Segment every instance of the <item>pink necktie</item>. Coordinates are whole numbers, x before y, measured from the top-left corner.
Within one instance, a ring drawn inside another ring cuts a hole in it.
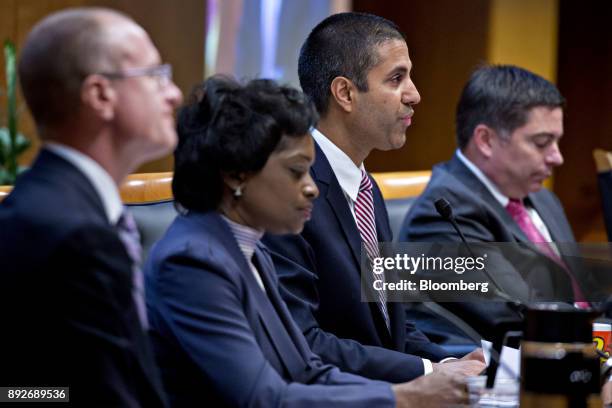
[[[536,245],[541,252],[563,268],[571,281],[575,303],[581,308],[589,308],[589,303],[584,300],[585,298],[576,280],[561,257],[558,255],[536,227],[523,204],[521,200],[510,199],[506,207],[506,209],[514,220],[530,241]]]
[[[366,172],[362,169],[362,178],[354,209],[356,217],[358,229],[368,257],[370,261],[380,256],[375,223],[375,217],[373,203],[372,184]],[[376,291],[378,296],[378,305],[383,315],[388,330],[390,326],[386,300],[386,295],[384,291]],[[374,279],[384,279],[384,275],[377,276],[372,272]]]

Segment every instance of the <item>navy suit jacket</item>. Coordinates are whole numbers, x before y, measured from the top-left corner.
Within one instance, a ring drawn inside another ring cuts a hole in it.
[[[190,212],[177,217],[163,238],[153,248],[146,267],[147,301],[154,345],[162,371],[163,380],[173,407],[211,406],[288,407],[350,407],[395,406],[390,385],[341,372],[331,365],[325,365],[310,349],[279,294],[273,265],[263,245],[256,249],[254,263],[260,273],[266,292],[258,285],[227,223],[215,212]]]
[[[526,243],[530,242],[518,225],[478,178],[455,155],[450,161],[434,166],[428,187],[417,200],[407,215],[399,236],[400,241],[423,242],[459,242],[460,238],[450,223],[442,218],[435,209],[434,201],[444,196],[452,206],[455,218],[467,240],[473,242],[509,242]],[[512,255],[513,263],[507,260],[507,254],[490,251],[487,259],[488,271],[511,297],[524,302],[564,298],[572,302],[573,294],[570,279],[565,271],[534,248],[516,249],[521,256]],[[574,243],[575,239],[560,202],[554,194],[545,188],[529,195],[526,199],[535,208],[547,227],[554,242],[565,243]],[[502,302],[490,302],[478,304],[464,302],[441,304],[462,318],[482,335],[487,335],[498,319],[516,317],[516,313],[511,310]],[[579,275],[582,266],[571,256],[564,260],[585,290],[589,286],[588,277]]]
[[[0,319],[4,328],[0,337],[0,384],[31,386],[70,386],[70,402],[80,406],[165,407],[161,383],[146,335],[142,330],[133,301],[131,262],[115,229],[109,224],[102,202],[87,178],[74,166],[53,153],[43,150],[30,169],[19,178],[13,191],[0,205]]]
[[[368,303],[361,300],[362,289],[360,275],[361,243],[360,235],[344,194],[325,155],[316,145],[316,160],[311,170],[311,174],[319,189],[321,195],[315,200],[311,220],[307,222],[300,236],[279,236],[267,235],[264,241],[270,249],[281,283],[281,293],[314,352],[321,356],[324,361],[338,366],[343,370],[371,378],[395,382],[403,382],[423,374],[423,363],[420,357],[428,358],[436,361],[449,356],[443,349],[432,343],[410,323],[406,321],[404,306],[399,303],[388,303],[390,331],[386,328],[382,314],[376,303]],[[393,241],[385,205],[377,184],[372,178],[374,205],[378,241],[383,242]]]

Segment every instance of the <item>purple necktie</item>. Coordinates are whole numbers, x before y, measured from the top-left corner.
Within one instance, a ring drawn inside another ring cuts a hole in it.
[[[579,308],[588,308],[589,304],[585,300],[585,298],[576,280],[561,257],[556,253],[550,244],[543,236],[534,224],[521,200],[514,199],[510,199],[506,207],[506,209],[530,241],[536,245],[542,253],[562,267],[571,281],[575,302]]]
[[[144,329],[148,329],[148,322],[146,312],[146,307],[144,293],[144,277],[141,269],[142,257],[142,249],[140,241],[140,236],[134,218],[130,212],[124,209],[117,223],[117,227],[121,241],[122,241],[128,254],[132,261],[133,284],[132,293],[136,308],[141,324]]]
[[[368,257],[370,261],[380,256],[377,236],[375,224],[375,216],[373,203],[372,184],[366,172],[362,169],[362,178],[354,208],[358,229]],[[382,313],[387,329],[389,329],[390,325],[386,301],[386,295],[385,291],[377,290],[378,300],[378,305]],[[384,274],[377,276],[372,272],[373,278],[384,280]]]

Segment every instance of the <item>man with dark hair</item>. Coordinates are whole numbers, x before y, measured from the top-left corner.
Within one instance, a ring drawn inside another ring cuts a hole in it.
[[[513,298],[524,302],[541,299],[565,298],[571,301],[584,301],[584,292],[570,260],[564,259],[552,242],[575,242],[573,233],[559,201],[553,193],[542,187],[544,181],[551,176],[553,168],[563,163],[559,142],[563,134],[563,113],[564,99],[554,85],[540,76],[519,67],[504,65],[481,67],[474,72],[464,88],[457,107],[456,128],[458,149],[450,161],[434,167],[430,182],[407,216],[400,234],[400,241],[425,242],[457,242],[461,239],[450,223],[437,213],[433,203],[440,197],[446,198],[452,207],[456,221],[469,242],[514,242],[538,245],[539,250],[529,247],[511,260],[492,249],[487,262],[488,270],[505,292]],[[516,318],[516,313],[500,302],[443,304],[462,318],[482,335],[491,334],[492,326],[501,318]],[[441,321],[435,323],[439,330]]]
[[[313,29],[301,49],[298,71],[303,90],[315,103],[321,118],[313,134],[316,144],[316,160],[310,172],[320,191],[320,197],[315,201],[311,219],[299,236],[267,237],[266,243],[271,249],[282,286],[284,298],[314,352],[343,370],[371,378],[394,382],[402,382],[436,370],[475,375],[482,369],[480,350],[463,361],[440,364],[435,363],[450,356],[443,349],[432,343],[410,323],[406,323],[403,304],[388,303],[383,293],[376,303],[361,302],[360,258],[362,242],[370,259],[378,255],[378,241],[391,241],[391,232],[383,199],[376,183],[366,172],[363,162],[373,149],[389,150],[403,147],[415,106],[421,98],[410,76],[412,65],[405,40],[396,25],[381,17],[358,13],[343,13],[330,16]]]
[[[0,296],[0,316],[5,329],[0,337],[0,384],[4,386],[70,387],[66,395],[73,404],[81,406],[152,407],[165,406],[165,400],[146,333],[147,324],[137,232],[131,216],[123,210],[118,188],[123,179],[144,162],[171,152],[176,143],[173,113],[183,97],[172,81],[170,65],[160,65],[160,55],[145,31],[127,16],[107,9],[80,8],[60,11],[45,18],[32,29],[24,45],[19,64],[19,74],[24,96],[36,123],[43,145],[40,153],[28,171],[19,178],[12,192],[0,205],[0,246],[2,257]]]
[[[312,99],[319,112],[323,113],[327,112],[330,105],[330,84],[336,76],[344,76],[350,79],[357,90],[361,92],[368,92],[368,80],[367,76],[370,70],[379,63],[385,57],[375,50],[380,44],[392,40],[396,40],[405,43],[405,38],[394,23],[379,16],[357,13],[339,13],[331,16],[316,26],[303,45],[300,53],[298,65],[298,73],[301,87]]]

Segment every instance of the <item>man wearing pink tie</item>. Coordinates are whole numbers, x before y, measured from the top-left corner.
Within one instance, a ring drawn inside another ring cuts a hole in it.
[[[587,307],[588,285],[575,261],[564,257],[562,247],[557,247],[554,242],[573,243],[575,239],[559,199],[542,185],[552,174],[553,169],[563,163],[559,143],[563,135],[563,108],[565,101],[556,87],[544,78],[516,66],[482,66],[474,72],[464,88],[457,107],[456,128],[458,148],[451,161],[434,166],[430,182],[407,216],[400,233],[400,241],[427,242],[456,242],[461,239],[450,223],[439,215],[433,204],[441,196],[449,201],[460,228],[469,242],[513,242],[526,244],[527,248],[511,261],[503,257],[490,258],[488,270],[505,292],[513,298],[525,302],[537,300],[561,300],[579,307]],[[499,317],[515,314],[503,302],[489,303],[462,303],[445,305],[466,321],[482,335],[488,334]],[[431,327],[442,332],[449,328],[430,322]]]

